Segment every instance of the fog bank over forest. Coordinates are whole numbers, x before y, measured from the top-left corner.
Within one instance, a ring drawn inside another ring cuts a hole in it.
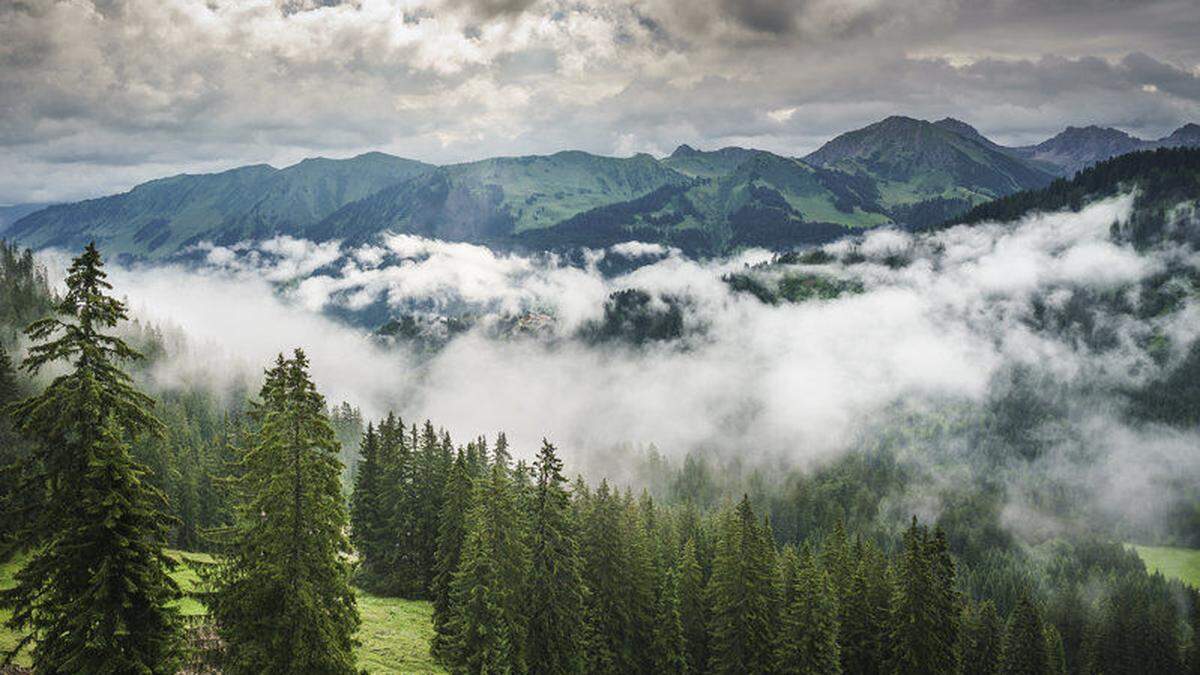
[[[731,258],[697,261],[657,245],[630,243],[567,260],[551,254],[525,256],[400,234],[360,249],[282,238],[255,245],[200,248],[196,265],[110,267],[116,292],[128,296],[136,315],[186,335],[155,369],[160,385],[205,382],[221,390],[254,380],[278,351],[302,345],[312,359],[314,377],[330,402],[348,401],[372,418],[393,409],[407,420],[431,418],[460,440],[505,429],[519,456],[531,454],[543,436],[554,440],[575,466],[620,476],[614,445],[653,446],[672,459],[697,451],[759,467],[803,467],[886,442],[926,470],[929,484],[956,480],[951,459],[980,452],[973,434],[989,411],[1025,415],[1028,438],[996,440],[1040,448],[1036,462],[1012,469],[1014,478],[1094,486],[1098,510],[1153,515],[1173,496],[1166,483],[1200,473],[1196,433],[1128,420],[1125,393],[1145,386],[1179,364],[1200,332],[1200,312],[1190,294],[1171,312],[1139,314],[1146,282],[1171,270],[1197,268],[1196,254],[1169,246],[1139,251],[1111,236],[1129,216],[1132,197],[1097,202],[1078,213],[1038,214],[1015,223],[960,227],[924,236],[884,229],[827,246],[823,255],[775,262],[767,251],[749,250]],[[677,331],[666,339],[594,339],[612,293],[638,288],[650,297],[642,312],[676,319]],[[768,286],[801,274],[851,291],[799,302],[766,302],[729,284],[730,275],[744,275]],[[444,333],[436,345],[370,336],[382,318],[399,315],[428,317],[425,330]],[[1009,510],[1014,526],[1054,529],[1057,523],[1038,523],[1014,486]],[[447,330],[445,317],[471,317],[459,332]],[[914,487],[912,510],[933,510]]]

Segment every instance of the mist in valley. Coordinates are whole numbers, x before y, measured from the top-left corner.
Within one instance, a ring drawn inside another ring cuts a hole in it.
[[[885,445],[914,473],[903,494],[887,498],[897,516],[938,517],[949,488],[986,478],[1005,484],[1004,526],[1034,541],[1080,527],[1159,530],[1200,473],[1198,434],[1134,415],[1132,396],[1180,366],[1200,332],[1200,309],[1185,285],[1200,261],[1190,249],[1169,244],[1139,251],[1118,236],[1134,202],[1130,194],[1067,212],[921,234],[883,228],[795,256],[750,249],[728,258],[693,260],[661,245],[633,243],[573,255],[500,253],[478,246],[394,234],[361,248],[280,238],[257,244],[197,247],[183,264],[110,267],[116,293],[127,295],[136,316],[176,336],[151,373],[156,388],[203,387],[227,397],[246,395],[275,354],[299,345],[310,355],[314,378],[331,403],[347,401],[370,419],[394,411],[406,421],[432,420],[458,440],[505,430],[517,456],[529,458],[543,437],[556,442],[573,470],[639,485],[635,464],[651,449],[677,465],[691,454],[769,481],[794,470],[812,471],[853,453]],[[835,289],[790,300],[748,292],[736,279],[764,288]],[[633,317],[614,311],[614,295],[633,289],[645,294]],[[1045,505],[1045,493],[1056,489],[1071,495],[1070,523]],[[419,334],[385,336],[376,331],[388,318],[408,317]],[[1170,311],[1148,308],[1174,292]]]

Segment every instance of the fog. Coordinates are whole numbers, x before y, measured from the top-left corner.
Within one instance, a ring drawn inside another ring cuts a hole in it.
[[[599,466],[616,445],[655,446],[670,458],[699,450],[763,465],[805,467],[840,455],[898,416],[985,405],[1014,371],[1032,372],[1065,394],[1062,413],[1070,432],[1053,437],[1040,463],[1024,469],[1105,487],[1101,511],[1158,513],[1164,480],[1198,473],[1196,434],[1122,423],[1113,392],[1143,385],[1177,362],[1200,333],[1200,317],[1192,293],[1180,310],[1147,319],[1097,308],[1095,316],[1107,339],[1097,347],[1078,326],[1039,327],[1038,313],[1065,311],[1075,299],[1116,298],[1137,308],[1139,283],[1173,265],[1197,268],[1196,254],[1167,247],[1142,252],[1113,240],[1110,232],[1131,214],[1131,195],[1097,202],[1078,213],[1038,214],[1011,224],[982,224],[918,236],[886,229],[826,246],[831,261],[816,265],[762,265],[772,254],[755,249],[724,259],[696,261],[661,246],[632,243],[586,254],[581,265],[550,254],[527,256],[404,235],[388,235],[374,245],[352,248],[287,239],[228,247],[201,246],[196,264],[111,269],[111,280],[140,318],[179,329],[187,337],[153,373],[163,386],[199,381],[218,388],[255,381],[276,353],[300,345],[310,355],[316,381],[331,402],[348,401],[372,418],[392,409],[409,421],[430,418],[460,440],[504,429],[519,454],[530,455],[543,437],[553,440],[576,465]],[[684,330],[680,339],[635,344],[584,340],[580,328],[602,318],[606,297],[628,287],[682,302]],[[863,292],[797,303],[767,304],[721,280],[730,272],[749,272],[763,281],[800,273],[859,282]],[[398,314],[472,317],[471,328],[430,348],[370,336],[381,317]],[[541,316],[541,329],[530,333],[496,331],[506,317]],[[1144,347],[1151,334],[1170,336],[1166,359],[1153,360]],[[1016,489],[1009,512],[1013,522],[1031,523]],[[612,262],[641,264],[631,272],[605,275]],[[941,439],[946,447],[962,446],[963,439]]]

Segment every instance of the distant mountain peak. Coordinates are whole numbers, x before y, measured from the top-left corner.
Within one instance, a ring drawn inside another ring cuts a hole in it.
[[[1168,136],[1159,141],[1166,145],[1195,145],[1200,144],[1200,124],[1192,123],[1187,123],[1175,130]]]
[[[928,121],[902,115],[890,115],[883,120],[878,124],[887,125],[901,125],[924,124],[928,124]]]
[[[1122,140],[1126,139],[1135,140],[1133,136],[1116,128],[1093,125],[1082,126],[1084,127],[1069,126],[1062,132],[1044,143],[1052,142],[1056,139],[1067,140],[1100,139]]]
[[[899,185],[920,199],[961,197],[961,188],[968,188],[981,198],[990,198],[1030,187],[1039,187],[1050,181],[1050,175],[1010,156],[971,127],[957,120],[947,119],[935,123],[903,116],[893,116],[863,128],[839,135],[805,158],[806,163],[828,169],[836,169],[852,174],[863,174]]]
[[[967,123],[952,117],[945,117],[933,123],[936,126],[968,139],[976,141],[994,149],[1000,148],[1000,146],[985,136],[974,127]]]
[[[1020,149],[1030,159],[1055,165],[1062,175],[1069,176],[1086,167],[1112,157],[1152,147],[1153,143],[1140,139],[1116,128],[1088,125],[1084,126],[1070,126],[1055,136],[1034,146]]]
[[[699,154],[699,151],[687,144],[680,144],[670,156],[674,158],[691,156],[694,155]]]

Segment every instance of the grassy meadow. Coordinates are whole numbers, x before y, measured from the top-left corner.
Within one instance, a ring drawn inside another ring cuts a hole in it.
[[[446,672],[429,656],[429,646],[433,631],[431,620],[432,608],[428,602],[379,597],[359,592],[359,607],[362,623],[358,636],[360,643],[357,651],[359,668],[378,674],[394,673],[417,674]],[[176,604],[184,616],[203,616],[207,609],[195,595],[200,581],[199,568],[214,561],[206,554],[171,550],[167,554],[179,563],[172,575],[185,595]],[[23,559],[19,557],[0,565],[0,588],[10,587]],[[16,646],[18,636],[12,631],[0,625],[0,653]],[[29,666],[28,654],[22,654],[16,660],[16,665]],[[0,611],[0,624],[10,616],[9,612]]]

